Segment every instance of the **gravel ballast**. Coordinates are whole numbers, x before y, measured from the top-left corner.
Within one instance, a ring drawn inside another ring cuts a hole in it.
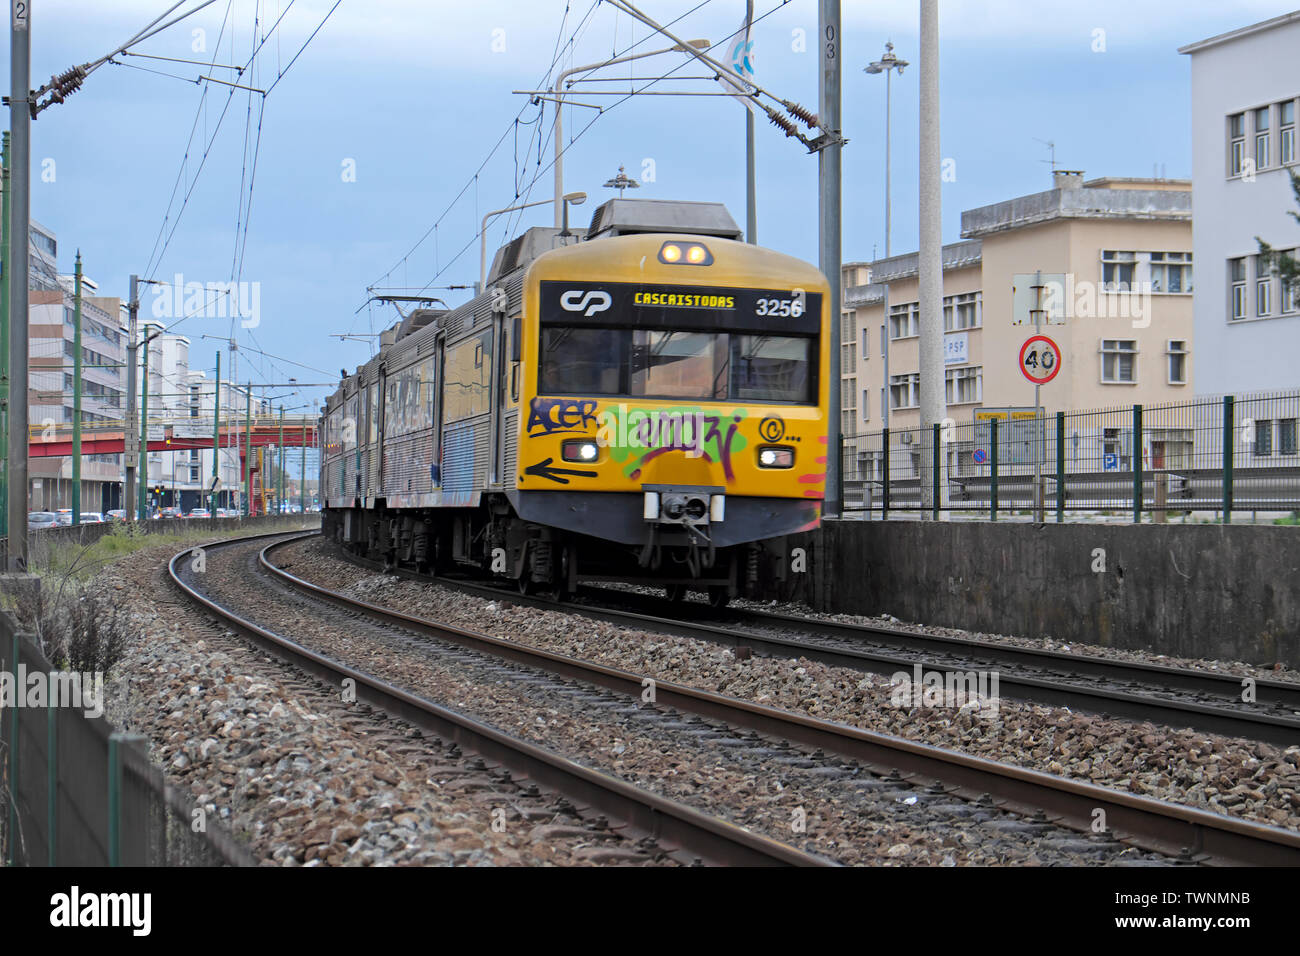
[[[984,717],[953,708],[892,706],[889,678],[797,659],[755,657],[742,661],[729,649],[705,642],[629,629],[567,613],[538,610],[362,569],[341,557],[333,545],[313,537],[280,550],[277,558],[287,569],[313,583],[404,612],[663,680],[714,691],[873,731],[890,734],[1038,770],[1232,816],[1300,830],[1300,745],[1283,749],[1265,743],[1074,712],[1068,709],[1002,699],[996,716]]]

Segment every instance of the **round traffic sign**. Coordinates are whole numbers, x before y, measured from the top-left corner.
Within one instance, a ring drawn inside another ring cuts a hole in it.
[[[1027,379],[1037,385],[1045,384],[1051,381],[1059,371],[1062,363],[1061,348],[1049,337],[1041,334],[1032,336],[1025,341],[1019,353],[1019,366],[1022,373]]]

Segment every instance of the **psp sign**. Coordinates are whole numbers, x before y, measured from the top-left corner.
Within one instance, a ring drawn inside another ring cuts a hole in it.
[[[564,293],[560,298],[560,305],[565,311],[574,312],[581,312],[584,316],[589,317],[600,312],[607,311],[612,306],[612,299],[608,292],[601,290],[571,290]]]

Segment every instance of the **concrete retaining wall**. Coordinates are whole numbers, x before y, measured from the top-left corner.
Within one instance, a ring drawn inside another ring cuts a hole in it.
[[[788,547],[807,547],[811,573],[792,575],[786,593],[825,611],[871,614],[889,613],[902,620],[981,631],[1082,642],[1189,657],[1238,660],[1300,668],[1300,528],[1271,526],[1022,524],[979,522],[829,522],[818,534],[790,537]]]

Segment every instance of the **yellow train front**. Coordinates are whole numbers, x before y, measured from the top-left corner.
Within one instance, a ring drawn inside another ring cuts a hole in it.
[[[533,229],[499,252],[481,299],[491,309],[470,363],[443,363],[440,393],[449,407],[459,392],[485,389],[492,422],[487,459],[468,473],[450,460],[456,450],[448,408],[430,412],[436,493],[418,500],[379,486],[375,495],[341,495],[335,517],[345,508],[362,512],[342,540],[361,540],[363,523],[377,514],[388,524],[369,534],[367,546],[397,560],[413,555],[442,563],[469,563],[530,588],[562,592],[592,580],[658,584],[675,594],[698,587],[720,605],[755,577],[772,539],[818,526],[826,483],[829,297],[826,280],[816,268],[792,257],[743,243],[732,218],[717,204],[613,199],[598,209],[583,240]],[[450,354],[455,336],[474,333],[481,311],[465,306],[428,323],[444,329],[442,355]],[[357,489],[371,480],[360,460],[366,434],[354,449],[330,446],[334,459],[357,456]],[[349,399],[346,383],[329,407],[342,415]],[[354,395],[363,410],[367,371],[360,369]],[[325,485],[347,480],[326,461]],[[474,492],[447,497],[449,486]]]

